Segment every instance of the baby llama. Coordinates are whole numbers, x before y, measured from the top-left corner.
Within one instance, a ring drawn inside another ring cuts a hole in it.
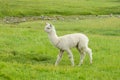
[[[61,59],[64,51],[67,51],[69,58],[71,62],[72,66],[74,66],[74,60],[73,55],[70,49],[74,47],[76,47],[80,53],[81,54],[80,57],[80,61],[79,66],[83,64],[83,60],[86,52],[87,54],[88,52],[90,60],[90,64],[92,64],[92,51],[88,46],[89,39],[88,38],[86,35],[80,33],[70,34],[59,37],[57,36],[56,31],[54,26],[48,23],[46,23],[45,30],[45,32],[49,33],[48,34],[48,36],[52,44],[59,49],[60,52],[59,53],[57,57],[57,59],[55,63],[55,66],[57,66]]]

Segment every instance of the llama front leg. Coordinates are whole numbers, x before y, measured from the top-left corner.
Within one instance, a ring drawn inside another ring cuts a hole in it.
[[[62,50],[60,50],[59,55],[58,53],[57,59],[55,63],[55,65],[56,67],[59,63],[62,57],[64,51]]]
[[[67,51],[69,59],[70,59],[72,66],[74,66],[74,62],[73,55],[70,49],[67,50]]]

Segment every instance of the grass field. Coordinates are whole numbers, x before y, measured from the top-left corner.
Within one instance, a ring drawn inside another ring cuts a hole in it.
[[[17,16],[21,17],[26,16],[34,16],[47,15],[51,16],[52,15],[104,15],[108,14],[106,15],[113,14],[120,14],[120,1],[118,0],[56,0],[58,1],[54,0],[0,0],[0,17],[13,16]]]
[[[0,80],[120,80],[120,59],[119,57],[120,53],[120,0],[0,0]],[[88,55],[86,55],[83,66],[78,66],[79,60],[79,54],[76,49],[72,49],[75,61],[75,66],[71,68],[70,61],[66,52],[65,52],[59,66],[55,67],[54,64],[56,60],[58,52],[58,49],[53,46],[50,42],[47,35],[44,31],[45,22],[49,22],[56,26],[57,34],[60,36],[72,33],[83,33],[87,35],[90,39],[89,46],[93,51],[93,63],[91,66],[89,63],[89,59]]]
[[[89,18],[78,20],[72,20],[74,19],[69,20],[65,19],[66,20],[46,21],[52,23],[56,26],[57,32],[58,35],[61,36],[70,33],[75,33],[79,32],[84,33],[89,37],[90,41],[89,45],[93,50],[93,63],[91,66],[89,63],[89,58],[87,54],[83,65],[79,67],[77,66],[79,62],[79,54],[77,50],[76,49],[72,49],[75,61],[75,67],[71,67],[70,62],[66,53],[63,56],[62,60],[57,68],[54,65],[58,51],[55,47],[52,46],[49,40],[47,35],[44,31],[45,21],[42,20],[25,22],[16,24],[9,24],[1,23],[0,26],[0,80],[119,80],[120,78],[120,61],[119,57],[120,53],[120,18],[116,17],[96,18],[98,17],[94,18]]]

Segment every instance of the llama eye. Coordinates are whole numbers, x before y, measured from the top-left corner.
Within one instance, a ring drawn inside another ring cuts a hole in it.
[[[47,29],[50,29],[50,27],[47,27]]]

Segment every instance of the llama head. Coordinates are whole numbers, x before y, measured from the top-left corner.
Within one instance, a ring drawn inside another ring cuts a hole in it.
[[[45,30],[44,28],[45,32],[50,33],[54,31],[55,31],[54,26],[49,23],[46,23]]]

